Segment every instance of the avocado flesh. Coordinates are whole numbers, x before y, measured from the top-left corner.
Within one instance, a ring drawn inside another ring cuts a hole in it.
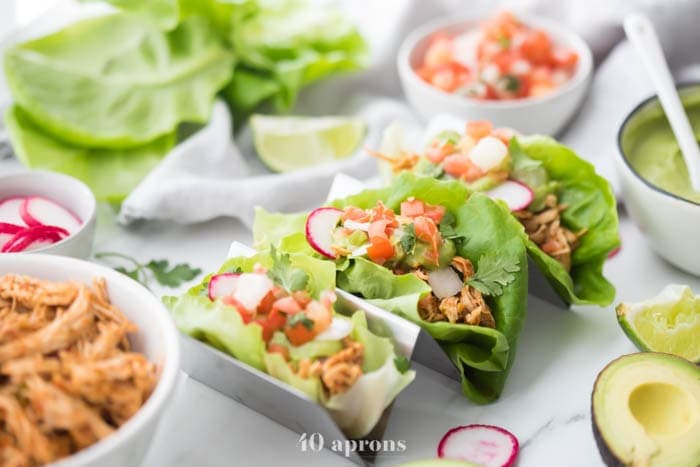
[[[594,434],[603,459],[608,466],[663,467],[697,467],[700,463],[700,368],[686,360],[669,354],[653,353],[639,353],[624,356],[612,362],[599,374],[592,396],[592,417]]]

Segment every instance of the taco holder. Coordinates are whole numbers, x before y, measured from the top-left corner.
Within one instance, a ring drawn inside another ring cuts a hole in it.
[[[327,410],[293,387],[266,374],[205,343],[180,333],[180,341],[182,348],[182,369],[192,378],[208,386],[297,433],[310,435],[318,432],[323,438],[325,447],[329,447],[334,440],[340,440],[342,444],[350,440],[337,425]],[[361,310],[365,312],[369,328],[379,335],[392,338],[398,353],[459,381],[460,377],[456,369],[434,339],[416,324],[385,311],[353,295],[337,289],[338,309]],[[392,405],[388,405],[375,427],[364,439],[381,441]],[[371,462],[375,454],[352,451],[349,457],[345,457],[342,452],[331,451],[359,465],[365,465]],[[255,251],[244,245],[234,241],[229,250],[229,257],[250,255]]]

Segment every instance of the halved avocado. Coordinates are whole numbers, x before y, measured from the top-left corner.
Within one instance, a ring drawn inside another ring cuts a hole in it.
[[[673,355],[658,353],[639,353],[623,356],[613,361],[599,373],[592,395],[592,421],[594,435],[603,460],[609,466],[660,467],[698,467],[700,463],[700,368],[689,361]]]

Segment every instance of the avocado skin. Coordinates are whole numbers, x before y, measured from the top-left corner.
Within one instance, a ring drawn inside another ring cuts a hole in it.
[[[627,465],[611,451],[597,425],[596,420],[596,416],[593,404],[594,396],[601,376],[608,368],[619,360],[636,354],[626,354],[628,355],[623,355],[611,361],[598,373],[591,395],[591,422],[593,434],[601,457],[606,466],[611,467],[626,467]],[[642,352],[647,353],[665,355],[669,357],[686,361],[688,361],[676,355],[658,352]]]

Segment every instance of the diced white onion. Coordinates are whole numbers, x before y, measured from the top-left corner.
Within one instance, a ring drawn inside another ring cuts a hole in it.
[[[435,296],[441,299],[453,296],[459,293],[463,287],[463,283],[458,274],[450,267],[446,267],[428,273],[428,282]]]
[[[508,155],[508,148],[500,139],[490,136],[486,136],[480,140],[477,144],[469,153],[469,157],[475,165],[477,165],[482,171],[486,172],[494,168],[499,166]]]
[[[331,322],[331,325],[324,331],[316,336],[314,340],[339,340],[349,335],[352,329],[352,325],[350,320],[338,317],[334,317]]]
[[[349,229],[356,230],[358,230],[366,232],[369,230],[370,223],[368,222],[362,223],[355,221],[350,220],[346,220],[345,222],[344,220],[343,226]]]

